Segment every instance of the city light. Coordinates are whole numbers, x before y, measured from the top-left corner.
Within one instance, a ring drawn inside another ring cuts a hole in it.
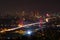
[[[47,23],[49,20],[48,18],[45,19]]]
[[[46,16],[49,17],[50,16],[47,12]]]
[[[33,32],[31,31],[30,31],[25,32],[29,35]]]
[[[1,1],[0,2],[0,39],[3,40],[8,39],[19,40],[17,39],[24,40],[60,40],[60,1],[56,0],[57,1],[53,0],[43,0],[45,1],[41,0],[18,0],[14,1],[16,0],[12,1],[14,0],[9,1],[5,1],[3,0]]]
[[[23,25],[22,24],[18,24],[18,27],[23,27]]]

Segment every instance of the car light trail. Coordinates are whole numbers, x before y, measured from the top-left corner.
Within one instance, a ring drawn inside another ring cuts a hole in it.
[[[18,27],[5,30],[0,31],[1,32],[11,31],[24,27],[28,27],[33,25],[40,24],[40,22],[36,22],[38,23],[33,23],[25,25],[21,26],[23,27]],[[45,23],[44,21],[43,23]]]

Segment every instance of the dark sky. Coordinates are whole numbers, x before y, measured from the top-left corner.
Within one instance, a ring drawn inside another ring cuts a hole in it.
[[[60,1],[55,0],[57,1],[53,0],[18,0],[20,1],[16,0],[9,0],[11,1],[7,0],[0,0],[0,14],[3,13],[1,14],[11,13],[15,13],[16,10],[20,10],[18,11],[25,10],[27,11],[30,10],[28,11],[33,10],[43,10],[41,11],[46,10],[52,10],[56,12],[59,12],[60,10]]]

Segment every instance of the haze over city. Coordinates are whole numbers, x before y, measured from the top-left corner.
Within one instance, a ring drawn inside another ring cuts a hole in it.
[[[4,15],[8,14],[13,15],[15,15],[17,11],[19,13],[20,11],[20,15],[22,11],[25,11],[29,13],[30,11],[34,11],[38,10],[40,12],[52,11],[53,12],[59,12],[60,10],[60,4],[59,6],[60,2],[56,0],[57,1],[53,0],[16,0],[18,1],[14,0],[3,0],[5,1],[1,0],[0,1],[0,14]]]

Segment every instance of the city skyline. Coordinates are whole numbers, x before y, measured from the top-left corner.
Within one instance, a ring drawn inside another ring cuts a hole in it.
[[[20,12],[25,11],[27,12],[39,10],[37,11],[42,12],[50,11],[55,12],[60,12],[60,6],[59,3],[60,5],[59,1],[51,0],[44,0],[46,1],[42,0],[18,0],[20,1],[16,0],[15,1],[11,0],[5,0],[7,1],[1,0],[0,3],[0,14],[6,15],[7,14],[16,15],[16,12]]]

